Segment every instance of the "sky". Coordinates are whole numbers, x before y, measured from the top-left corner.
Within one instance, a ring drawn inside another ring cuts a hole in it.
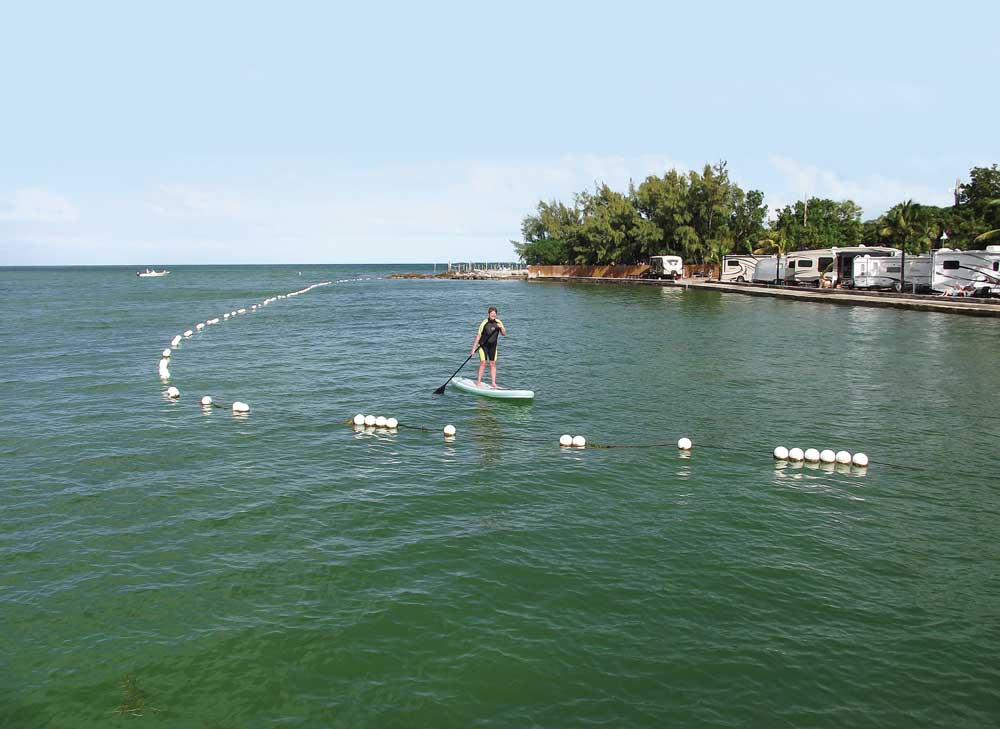
[[[771,211],[808,196],[851,199],[872,219],[902,199],[943,206],[972,167],[1000,163],[999,2],[688,3],[620,2],[388,3],[293,2],[39,2],[4,2],[0,22],[0,265],[134,265],[511,261],[523,218],[543,200],[572,201],[573,194],[603,183],[624,192],[630,182],[723,160],[741,188],[763,190]]]

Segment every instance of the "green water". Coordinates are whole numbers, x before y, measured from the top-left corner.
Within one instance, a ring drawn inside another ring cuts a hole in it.
[[[997,473],[999,321],[914,312],[832,306],[678,290],[589,285],[385,279],[405,267],[178,267],[166,278],[138,280],[131,268],[0,270],[4,314],[0,330],[0,727],[87,727],[136,723],[175,727],[849,727],[992,727],[1000,713],[1000,480]],[[510,334],[500,345],[500,383],[536,390],[531,406],[485,400],[453,391],[431,394],[467,356],[476,327],[494,303]],[[776,465],[770,453],[777,445],[865,451],[873,463],[865,470]],[[159,354],[173,336],[211,317],[322,281],[334,283],[204,329],[174,351],[169,383],[156,376]],[[356,430],[343,423],[358,412],[399,418],[397,433]],[[196,404],[204,394],[251,404],[248,418]],[[583,434],[596,448],[560,449],[561,434]],[[683,435],[695,441],[689,457],[672,445]],[[448,422],[459,429],[453,442],[440,435]],[[164,398],[167,384],[180,388],[180,401]]]

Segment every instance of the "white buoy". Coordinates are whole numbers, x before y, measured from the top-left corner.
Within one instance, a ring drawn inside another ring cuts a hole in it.
[[[202,406],[211,406],[214,400],[208,395],[202,397],[200,402]]]
[[[194,332],[193,331],[189,329],[190,330],[186,330],[183,334],[184,337],[190,337],[192,336]]]
[[[868,465],[869,461],[868,456],[863,453],[855,453],[852,458],[852,463],[857,466],[864,467]]]
[[[249,405],[239,401],[235,401],[232,406],[233,413],[249,413],[250,409]]]
[[[443,432],[446,437],[454,437],[457,431],[454,425],[449,424],[444,427]]]
[[[835,460],[839,464],[850,464],[852,460],[852,456],[850,452],[843,450],[836,452]]]
[[[806,462],[814,463],[819,461],[820,454],[818,450],[814,448],[809,448],[804,451],[804,458]]]
[[[180,397],[180,391],[174,386],[170,386],[166,392],[167,396],[173,399],[176,399]]]
[[[354,416],[353,421],[354,424],[363,426],[365,422],[365,416],[360,413]]]
[[[376,416],[372,415],[367,415],[364,420],[364,424],[370,427],[375,425],[376,421]]]
[[[182,339],[182,335],[178,334],[171,341],[171,346],[173,347],[177,347],[180,343]]]
[[[585,437],[581,435],[577,435],[572,438],[572,445],[575,447],[581,448],[585,447],[587,442]]]
[[[386,418],[383,416],[377,416],[375,422],[376,427],[380,427],[381,428],[386,426]]]
[[[165,382],[169,380],[171,376],[169,371],[166,367],[159,368],[158,374],[161,380]]]
[[[779,447],[774,448],[773,455],[774,458],[780,460],[785,460],[789,457],[789,453],[788,449],[782,446],[777,446]]]
[[[396,429],[398,426],[398,419],[391,417],[386,419],[386,426],[390,429]]]
[[[565,434],[560,437],[559,442],[561,447],[567,447],[572,446],[573,442],[573,438],[570,434]]]
[[[678,449],[683,450],[690,450],[692,447],[692,442],[689,438],[683,437],[678,440],[677,445]]]
[[[834,463],[836,459],[836,454],[833,450],[829,449],[824,449],[819,455],[820,461],[824,463]]]
[[[196,325],[196,330],[200,331],[204,329],[206,325],[205,323],[201,322],[197,324]]]
[[[245,314],[246,312],[246,308],[241,308],[236,312],[239,314]]]
[[[799,461],[803,460],[804,456],[803,450],[797,447],[793,447],[788,451],[788,455],[789,459],[795,461]]]
[[[162,352],[162,357],[165,358],[170,358],[172,352],[170,348],[165,348]]]
[[[159,369],[167,369],[171,361],[168,356],[165,356],[159,360]]]
[[[228,313],[224,313],[223,315],[223,319],[226,320],[227,320],[230,318],[230,314]]]

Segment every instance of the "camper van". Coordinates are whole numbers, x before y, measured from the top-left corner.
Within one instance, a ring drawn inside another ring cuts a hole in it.
[[[781,256],[779,260],[776,254],[759,260],[754,271],[752,279],[753,283],[770,284],[779,284],[784,282],[787,262],[787,256]]]
[[[961,290],[972,292],[980,296],[1000,295],[1000,245],[990,245],[984,250],[970,250],[964,251],[944,249],[933,252],[933,268],[931,276],[931,287],[935,292],[948,293]]]
[[[904,289],[908,292],[926,293],[930,290],[931,282],[932,256],[928,254],[905,256],[905,276],[901,279],[900,275],[903,268],[903,258],[896,256],[873,256],[866,254],[852,258],[852,269],[849,287],[871,290],[893,290],[899,292]]]
[[[676,279],[683,276],[683,262],[681,257],[673,255],[662,255],[658,256],[652,256],[650,260],[648,276],[655,278],[663,279],[665,278]]]
[[[855,247],[837,247],[789,253],[784,280],[788,285],[837,286],[850,286],[854,260],[857,256],[868,255],[874,257],[884,257],[895,256],[900,252],[896,249],[887,247],[867,247],[862,245]]]
[[[724,255],[720,278],[720,282],[749,282],[753,280],[755,271],[761,261],[775,258],[772,256],[743,254],[739,255]]]

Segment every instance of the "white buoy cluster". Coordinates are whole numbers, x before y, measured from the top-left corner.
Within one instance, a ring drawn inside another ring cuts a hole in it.
[[[582,435],[573,436],[568,434],[564,434],[560,436],[559,441],[560,446],[566,448],[566,447],[585,448],[587,443],[586,438]]]
[[[803,449],[796,447],[789,449],[783,446],[779,446],[773,449],[773,457],[777,460],[782,461],[789,460],[795,462],[822,463],[830,464],[851,465],[862,467],[868,466],[869,461],[868,456],[863,452],[852,453],[846,450],[834,451],[830,449],[819,450],[814,448]]]
[[[358,428],[377,428],[395,431],[398,427],[399,423],[397,419],[392,417],[369,415],[358,413],[353,417],[353,424]]]
[[[222,314],[222,316],[207,319],[176,335],[170,341],[170,347],[162,350],[158,365],[158,373],[161,379],[165,382],[171,378],[169,367],[174,352],[181,344],[183,340],[193,337],[197,333],[201,333],[208,327],[217,324],[221,321],[227,321],[237,316],[256,311],[278,300],[306,293],[317,287],[331,285],[331,280],[311,285],[296,291],[266,298],[262,302],[253,304],[249,308],[241,307]],[[244,415],[250,413],[250,407],[246,402],[236,401],[232,405],[232,410],[234,414]],[[167,389],[166,394],[170,399],[179,399],[181,395],[177,387],[172,386]],[[214,402],[210,396],[206,395],[200,401],[203,408],[210,408],[214,406]]]

